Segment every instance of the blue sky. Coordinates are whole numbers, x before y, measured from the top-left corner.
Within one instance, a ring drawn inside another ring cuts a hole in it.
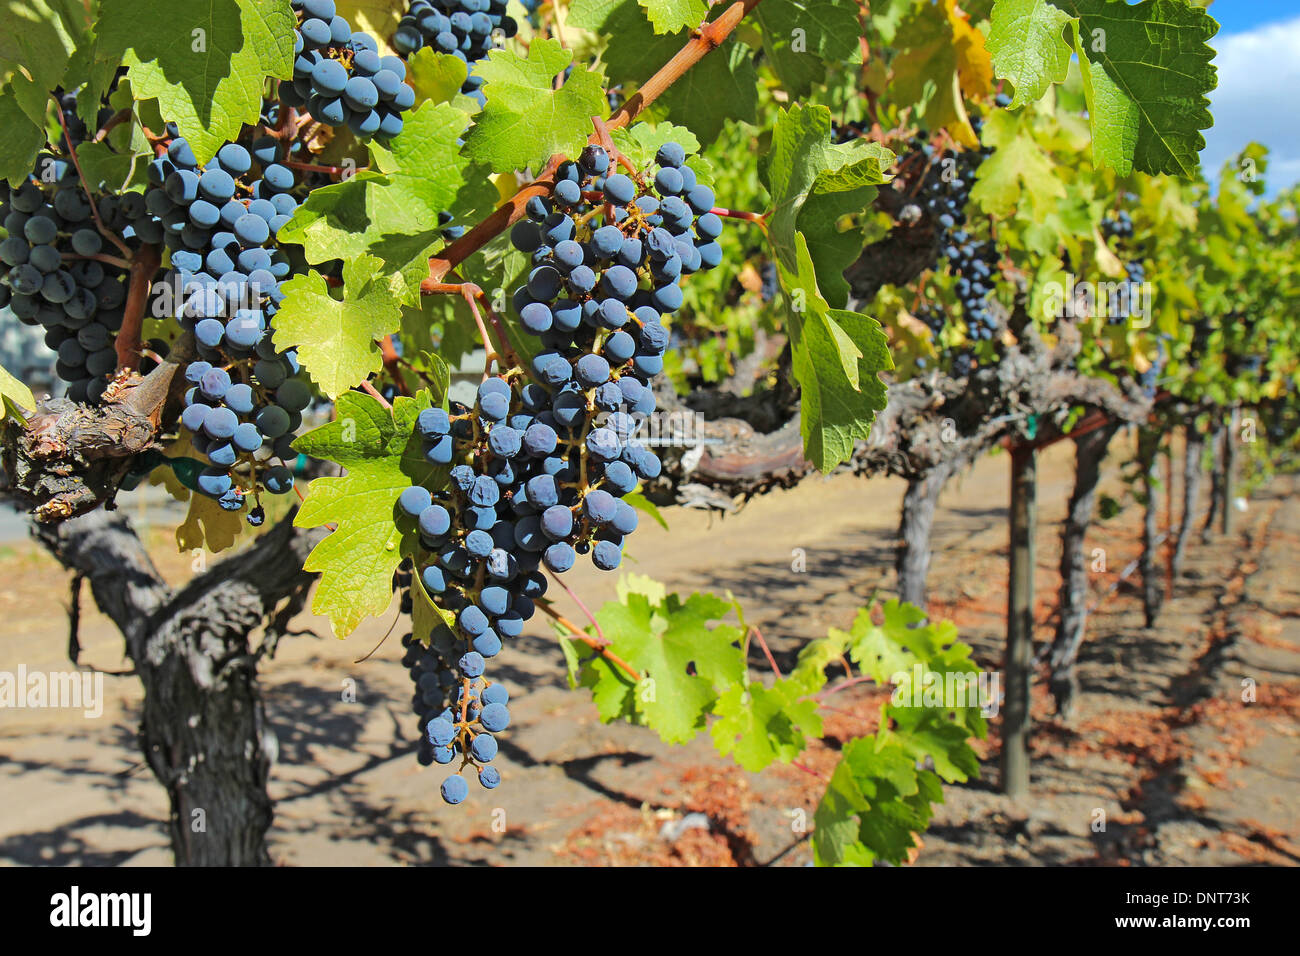
[[[1208,10],[1222,27],[1210,44],[1217,50],[1218,87],[1210,96],[1215,126],[1204,133],[1208,144],[1200,157],[1208,178],[1215,179],[1221,164],[1252,140],[1270,147],[1270,165],[1267,176],[1270,193],[1300,181],[1300,125],[1295,122],[1300,94],[1300,0],[1215,0]]]

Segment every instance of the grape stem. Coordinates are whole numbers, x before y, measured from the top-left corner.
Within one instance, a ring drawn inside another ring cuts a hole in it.
[[[63,253],[62,257],[65,261],[88,260],[96,261],[111,265],[124,270],[129,270],[131,266],[131,262],[122,258],[100,253],[89,255],[81,255],[73,253]]]
[[[562,615],[552,609],[548,601],[538,600],[535,605],[564,628],[569,631],[573,638],[586,644],[611,663],[626,672],[637,684],[644,678],[635,669],[620,657],[608,650],[608,642],[603,642],[587,633]]]
[[[369,380],[364,380],[361,384],[361,388],[368,394],[379,402],[385,410],[392,411],[392,406],[374,386]]]
[[[561,576],[552,571],[551,576],[563,589],[577,605],[592,624],[600,641],[608,643],[601,627],[595,616],[578,595],[568,585]]]
[[[379,342],[385,368],[399,393],[409,397],[410,391],[405,381],[399,373],[399,368],[401,361],[394,346],[392,335],[387,335]]]
[[[360,172],[367,171],[370,167],[344,167],[314,164],[288,160],[282,160],[279,164],[288,168],[299,171],[320,173],[333,176],[342,177]]]
[[[763,651],[772,670],[778,679],[782,679],[783,676],[766,641],[757,625],[751,625],[751,630],[758,641]]]
[[[111,132],[115,128],[132,117],[133,113],[131,109],[127,108],[123,108],[113,115],[97,132],[93,138],[93,142],[98,143],[103,141]]]
[[[101,233],[113,243],[123,254],[128,259],[132,259],[132,252],[125,242],[114,233],[109,231],[104,225],[93,197],[93,193],[81,167],[71,137],[62,105],[52,94],[50,99],[54,102],[59,123],[63,131],[70,158],[86,193],[93,217]]]
[[[709,211],[717,216],[745,220],[755,222],[765,227],[767,218],[767,213],[757,213],[740,210],[733,210],[720,207],[715,207]]]
[[[131,256],[128,294],[124,305],[123,324],[116,337],[115,346],[119,367],[137,371],[142,348],[142,327],[153,279],[161,264],[161,252],[158,246],[153,244],[144,244]]]
[[[463,282],[447,283],[426,281],[421,286],[421,294],[456,294],[461,296],[468,304],[478,329],[486,354],[485,378],[493,358],[501,358],[513,365],[522,367],[522,362],[511,346],[505,330],[504,324],[492,308],[482,288],[473,283]],[[501,341],[501,349],[499,353],[494,347],[479,308],[479,299]]]
[[[678,53],[656,73],[604,123],[609,131],[626,127],[676,81],[705,56],[723,43],[745,17],[762,0],[735,0],[719,17],[697,30]],[[542,173],[467,233],[429,261],[429,277],[422,286],[423,292],[440,283],[453,270],[521,217],[529,198],[549,195],[554,185],[553,176],[563,158],[557,155],[551,157]]]

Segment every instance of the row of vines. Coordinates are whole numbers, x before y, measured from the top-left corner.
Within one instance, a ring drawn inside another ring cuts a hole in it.
[[[1187,0],[609,0],[193,0],[12,0],[0,13],[1,323],[25,326],[66,389],[50,398],[0,368],[5,491],[31,512],[35,532],[118,625],[146,692],[141,749],[171,799],[171,839],[179,863],[266,863],[273,754],[256,672],[308,605],[341,638],[398,604],[411,623],[402,648],[413,682],[413,731],[434,799],[509,801],[510,778],[493,761],[510,725],[510,695],[492,665],[526,629],[556,634],[556,660],[607,721],[633,721],[678,744],[704,734],[748,772],[794,761],[823,731],[823,704],[860,682],[898,687],[872,735],[849,741],[813,815],[812,850],[818,864],[904,863],[948,785],[979,773],[972,742],[988,729],[979,704],[914,706],[906,674],[979,675],[953,624],[924,614],[934,512],[945,484],[990,452],[1011,452],[1011,553],[1001,787],[1012,795],[1028,790],[1029,683],[1041,675],[1067,716],[1078,692],[1073,667],[1087,619],[1086,535],[1096,512],[1100,464],[1121,428],[1138,432],[1131,488],[1148,512],[1141,574],[1148,624],[1159,614],[1158,466],[1177,430],[1186,467],[1174,573],[1195,533],[1231,519],[1233,499],[1287,461],[1296,437],[1297,192],[1266,195],[1267,152],[1254,143],[1208,179],[1197,165],[1215,79],[1212,17]],[[554,598],[578,560],[613,572],[668,503],[732,512],[753,496],[837,470],[905,478],[895,599],[861,609],[849,629],[811,635],[785,674],[732,595],[676,594],[637,574],[622,578],[617,599],[575,623]],[[1063,438],[1076,443],[1077,479],[1067,519],[1055,640],[1032,645],[1035,453]],[[189,507],[176,544],[198,556],[193,580],[170,589],[116,505],[144,485],[160,485]],[[477,387],[453,394],[454,372],[481,361]],[[1198,511],[1200,475],[1210,469],[1214,515]],[[208,812],[202,836],[189,827],[193,807]]]

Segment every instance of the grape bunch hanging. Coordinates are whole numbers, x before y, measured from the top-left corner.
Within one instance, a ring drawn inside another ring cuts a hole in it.
[[[376,40],[364,31],[354,31],[346,19],[337,14],[334,0],[291,0],[299,21],[294,36],[295,47],[294,78],[279,85],[280,105],[305,109],[314,119],[333,128],[346,127],[360,140],[374,139],[385,146],[403,130],[403,113],[415,106],[415,90],[405,83],[406,65],[399,56],[380,56]]]
[[[68,130],[58,153],[46,152],[38,156],[33,173],[21,185],[3,190],[0,212],[8,236],[0,245],[0,307],[7,306],[23,324],[45,328],[44,343],[57,354],[56,375],[67,384],[70,401],[97,404],[108,387],[117,365],[115,338],[123,323],[128,289],[128,269],[117,247],[108,246],[96,219],[131,252],[161,239],[161,225],[150,217],[140,194],[89,196],[67,152],[83,143],[87,130],[77,115],[76,93],[60,94],[58,103]],[[102,124],[114,112],[106,107],[99,116]],[[167,349],[162,343],[153,343],[159,352]]]
[[[259,486],[276,495],[291,490],[294,477],[283,461],[297,458],[290,445],[311,400],[310,388],[300,377],[294,351],[277,352],[272,340],[274,318],[283,299],[281,284],[292,272],[288,257],[274,246],[275,235],[297,209],[294,172],[282,164],[282,145],[274,137],[260,136],[250,146],[228,142],[205,167],[199,168],[187,140],[178,136],[150,166],[146,204],[162,221],[172,266],[167,280],[180,291],[175,316],[183,328],[193,333],[199,358],[186,367],[184,374],[191,387],[186,391],[181,421],[198,453],[205,455],[209,465],[196,477],[197,490],[231,511],[241,511],[249,494],[256,495]],[[263,513],[259,505],[248,516],[253,524],[261,524]]]
[[[506,12],[506,0],[414,0],[401,20],[393,39],[394,48],[401,54],[409,56],[424,48],[455,56],[469,65],[468,75],[461,89],[481,106],[486,102],[481,90],[483,78],[474,73],[473,65],[495,47],[497,36],[507,39],[517,34],[517,24]]]
[[[617,171],[604,147],[592,146],[559,167],[550,198],[534,197],[510,233],[513,245],[533,260],[525,283],[512,293],[519,324],[543,346],[527,368],[513,367],[483,380],[472,407],[458,404],[423,411],[415,424],[430,464],[449,467],[450,485],[436,494],[419,485],[404,489],[398,501],[399,518],[416,527],[423,554],[416,571],[435,605],[455,621],[408,647],[428,761],[477,769],[481,784],[492,789],[500,779],[489,764],[509,717],[504,690],[485,677],[486,663],[519,634],[548,587],[544,570],[561,575],[586,555],[599,570],[612,571],[622,562],[625,539],[638,527],[637,511],[623,499],[641,483],[660,476],[660,460],[636,435],[642,420],[656,408],[651,382],[661,372],[669,335],[662,319],[682,307],[682,278],[719,265],[721,224],[710,187],[698,182],[680,144],[666,143],[658,150],[654,171]],[[459,770],[441,786],[444,800],[459,804],[468,792]]]

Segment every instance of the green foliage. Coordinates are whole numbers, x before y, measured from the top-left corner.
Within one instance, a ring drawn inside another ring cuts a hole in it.
[[[36,410],[36,401],[30,389],[6,370],[0,366],[0,425],[11,419],[21,423],[26,421],[26,413]]]
[[[97,25],[96,60],[120,60],[130,68],[128,74],[137,100],[156,98],[163,114],[178,125],[201,164],[206,163],[223,143],[235,137],[244,123],[256,123],[261,111],[265,79],[290,77],[292,71],[294,18],[288,0],[193,0],[169,5],[162,16],[154,0],[102,0]]]
[[[1126,176],[1134,168],[1145,172],[1195,176],[1198,153],[1205,145],[1200,131],[1212,125],[1206,95],[1215,87],[1214,52],[1207,44],[1218,26],[1203,9],[1179,0],[1147,0],[1134,6],[1119,0],[1000,0],[994,5],[989,43],[998,74],[1016,84],[1016,107],[1041,96],[1052,83],[1062,82],[1071,52],[1079,56],[1096,158]],[[1067,25],[1072,39],[1062,34]]]
[[[401,315],[393,279],[381,273],[382,261],[364,254],[358,258],[348,260],[343,267],[344,286],[337,297],[331,294],[323,276],[313,270],[284,284],[285,301],[276,315],[274,342],[279,350],[295,349],[317,387],[332,399],[365,381],[383,365],[377,340],[399,330]]]
[[[978,773],[978,761],[967,740],[987,733],[980,700],[963,707],[950,700],[931,700],[914,681],[968,679],[979,673],[950,621],[922,625],[923,611],[893,600],[879,607],[880,625],[873,623],[871,609],[861,610],[849,631],[835,630],[803,647],[793,673],[768,684],[751,679],[744,657],[747,639],[742,610],[731,599],[696,593],[684,601],[652,580],[631,574],[620,581],[619,600],[607,603],[595,614],[610,657],[560,632],[572,685],[588,688],[602,721],[627,720],[650,727],[668,743],[686,743],[706,727],[719,753],[751,772],[794,760],[824,731],[819,702],[827,690],[826,668],[841,668],[847,656],[878,686],[898,685],[891,703],[883,705],[878,733],[848,742],[815,814],[814,852],[818,864],[868,863],[877,858],[896,863],[906,860],[916,834],[927,827],[933,803],[943,802],[942,782],[963,782]],[[614,658],[636,669],[642,679],[635,683]],[[724,622],[734,612],[740,621],[739,628]]]
[[[371,396],[346,391],[337,398],[337,419],[299,437],[294,446],[299,452],[344,466],[344,476],[317,478],[295,520],[296,526],[309,528],[329,524],[333,528],[308,557],[304,569],[321,574],[311,609],[329,619],[335,633],[342,638],[355,629],[364,616],[382,613],[392,601],[392,576],[403,558],[414,551],[415,528],[398,528],[393,513],[400,492],[412,484],[425,483],[440,474],[445,481],[445,469],[436,469],[425,460],[419,438],[414,435],[414,423],[419,412],[430,404],[427,392],[412,398],[398,396],[390,412]]]
[[[555,78],[574,62],[572,53],[563,49],[557,40],[537,39],[529,46],[527,59],[509,50],[492,50],[487,60],[476,65],[476,72],[485,79],[486,104],[465,141],[466,155],[495,171],[505,172],[532,167],[539,169],[551,154],[577,156],[591,132],[591,117],[605,113],[604,76],[577,64],[558,90],[553,89]]]

